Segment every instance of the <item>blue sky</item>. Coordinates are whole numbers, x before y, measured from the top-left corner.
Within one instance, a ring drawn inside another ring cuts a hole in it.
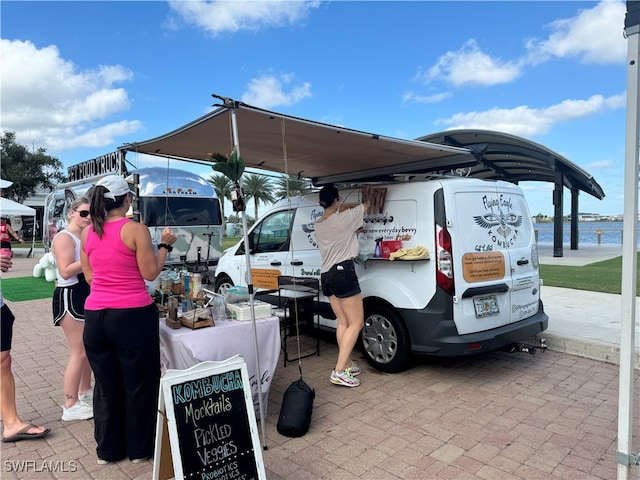
[[[453,128],[477,128],[495,130],[521,136],[556,151],[594,176],[607,195],[602,202],[582,192],[579,211],[612,214],[623,213],[627,40],[622,36],[626,7],[624,1],[449,2],[386,2],[212,1],[46,2],[1,1],[1,130],[15,131],[19,143],[43,148],[69,166],[116,150],[122,144],[149,139],[168,132],[212,110],[212,92],[275,111],[373,133],[411,139]],[[523,183],[531,213],[553,215],[551,183]],[[212,169],[183,164],[175,165],[209,176]],[[570,212],[570,194],[565,190],[565,214]],[[132,158],[144,167],[146,160]]]

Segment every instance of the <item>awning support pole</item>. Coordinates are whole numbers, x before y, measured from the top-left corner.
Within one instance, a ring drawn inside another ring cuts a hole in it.
[[[626,132],[624,182],[624,219],[622,268],[621,327],[618,414],[618,450],[615,458],[618,463],[617,476],[618,480],[628,480],[630,476],[630,465],[637,462],[637,455],[631,454],[632,442],[634,401],[634,371],[636,304],[638,189],[638,166],[640,142],[640,118],[638,106],[640,87],[638,70],[640,34],[640,1],[627,1],[627,13],[625,21],[625,34],[628,41],[627,74]]]
[[[242,211],[243,239],[245,248],[246,270],[246,278],[249,296],[252,327],[252,336],[254,344],[254,350],[257,372],[256,377],[257,391],[262,438],[262,445],[264,450],[268,449],[266,441],[266,429],[262,393],[262,373],[260,361],[256,323],[254,298],[255,294],[253,287],[252,279],[250,255],[246,214],[246,207]],[[238,157],[241,156],[235,106],[235,102],[230,108],[232,124],[233,138]]]

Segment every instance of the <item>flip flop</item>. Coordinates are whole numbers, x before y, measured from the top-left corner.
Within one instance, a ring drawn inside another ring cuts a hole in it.
[[[22,440],[35,439],[41,438],[49,434],[52,431],[47,427],[43,432],[37,433],[27,433],[30,429],[39,427],[31,423],[30,423],[14,435],[6,438],[2,437],[2,442],[5,443],[14,442]]]

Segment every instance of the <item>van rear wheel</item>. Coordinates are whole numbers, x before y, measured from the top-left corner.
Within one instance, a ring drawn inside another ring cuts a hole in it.
[[[409,336],[403,322],[391,308],[381,305],[373,305],[365,309],[365,320],[361,335],[361,341],[367,362],[379,371],[390,373],[395,373],[407,369],[411,353],[411,345]]]

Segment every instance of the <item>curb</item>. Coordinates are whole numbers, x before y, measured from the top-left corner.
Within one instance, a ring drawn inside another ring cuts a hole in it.
[[[534,343],[539,345],[540,339],[545,339],[548,349],[554,351],[612,364],[620,365],[620,350],[619,346],[613,345],[607,343],[590,340],[567,338],[553,333],[542,332],[534,337]],[[634,358],[634,369],[640,369],[640,353],[636,347]]]

